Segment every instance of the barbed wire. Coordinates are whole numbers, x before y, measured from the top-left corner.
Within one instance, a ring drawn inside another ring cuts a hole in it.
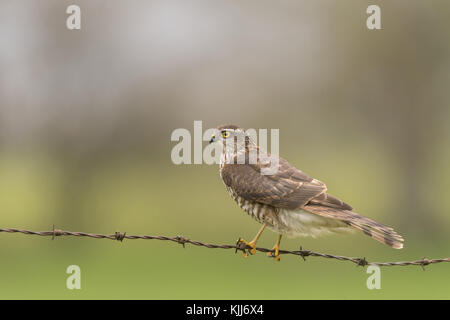
[[[57,229],[53,226],[52,231],[36,231],[11,228],[0,228],[0,233],[18,233],[28,235],[47,236],[51,236],[53,241],[56,237],[63,236],[85,237],[89,238],[117,240],[122,242],[125,239],[135,240],[136,239],[170,241],[183,245],[187,244],[214,249],[235,249],[235,252],[241,251],[245,253],[250,247],[238,239],[235,245],[224,244],[220,245],[216,244],[206,243],[194,240],[188,239],[180,235],[174,237],[145,235],[129,235],[118,231],[113,234],[101,234],[95,233],[75,232]],[[390,266],[408,266],[412,265],[421,266],[425,271],[425,266],[443,262],[450,262],[450,258],[428,259],[424,257],[420,260],[412,261],[384,262],[368,262],[366,258],[350,257],[304,250],[301,246],[298,250],[291,251],[287,250],[279,250],[279,254],[286,254],[300,256],[305,262],[307,257],[318,257],[343,261],[348,261],[353,263],[357,266],[381,266],[385,267]],[[266,253],[275,251],[271,249],[257,247],[255,250]]]

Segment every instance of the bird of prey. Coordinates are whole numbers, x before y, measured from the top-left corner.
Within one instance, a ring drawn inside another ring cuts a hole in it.
[[[267,161],[262,161],[263,157],[272,156],[257,145],[245,130],[233,125],[222,125],[217,128],[216,133],[211,138],[210,143],[224,143],[220,159],[220,175],[230,195],[240,207],[262,225],[252,241],[238,240],[245,244],[251,254],[255,254],[257,241],[266,227],[277,233],[278,237],[275,245],[268,255],[280,261],[279,251],[282,234],[289,237],[304,236],[316,236],[356,229],[384,244],[396,249],[402,249],[404,239],[391,228],[353,212],[353,208],[348,204],[327,193],[327,188],[324,183],[305,174],[280,157],[278,159],[278,166],[276,172],[272,174],[262,174],[262,169],[268,166]],[[258,155],[256,160],[251,161],[250,155],[256,151]],[[237,141],[244,141],[239,149]],[[249,255],[244,251],[244,258]]]

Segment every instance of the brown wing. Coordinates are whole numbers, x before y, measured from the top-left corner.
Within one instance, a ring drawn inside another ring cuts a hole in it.
[[[222,178],[226,185],[231,188],[241,197],[245,199],[262,203],[276,207],[292,210],[300,208],[317,215],[342,221],[348,225],[381,242],[391,247],[399,249],[403,247],[403,238],[391,228],[353,212],[351,206],[336,198],[326,193],[326,186],[321,182],[308,176],[291,165],[285,160],[279,157],[279,165],[277,173],[273,175],[261,175],[261,165],[241,164],[225,164],[221,171]]]
[[[231,188],[242,198],[281,208],[293,210],[301,207],[306,204],[312,199],[326,192],[326,186],[321,182],[308,176],[288,163],[285,159],[279,158],[279,162],[278,171],[273,175],[261,175],[262,166],[258,164],[225,164],[221,171],[222,178],[227,186]]]
[[[322,206],[339,209],[346,210],[352,210],[353,208],[348,204],[342,201],[337,198],[330,195],[326,193],[323,193],[310,200],[308,204],[320,205]]]

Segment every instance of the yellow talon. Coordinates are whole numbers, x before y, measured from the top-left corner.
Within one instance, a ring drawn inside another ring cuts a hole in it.
[[[255,237],[252,241],[248,242],[242,239],[239,239],[239,242],[243,243],[247,246],[250,247],[249,252],[249,253],[253,255],[256,254],[256,245],[257,241],[261,235],[264,230],[266,225],[264,223],[258,232]],[[244,250],[242,250],[243,254],[243,255],[246,259],[248,256],[247,252]]]
[[[269,257],[273,257],[275,259],[273,260],[280,261],[280,259],[279,250],[274,248],[275,249],[271,249],[276,251],[274,252],[270,252],[267,254]]]
[[[280,256],[279,251],[280,243],[282,235],[280,234],[278,237],[277,241],[275,245],[272,249],[272,251],[268,252],[267,256],[272,257],[277,261],[280,261]]]
[[[248,250],[251,255],[254,255],[256,252],[256,241],[254,241],[248,242],[242,239],[240,239],[239,242],[241,242],[248,246],[249,247],[251,247],[252,248]],[[247,259],[248,255],[244,250],[243,252],[243,254]]]

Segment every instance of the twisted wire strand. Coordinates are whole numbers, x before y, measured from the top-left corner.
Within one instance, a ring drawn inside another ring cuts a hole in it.
[[[238,241],[235,245],[225,244],[220,245],[216,244],[206,243],[189,239],[179,235],[174,237],[164,236],[142,235],[129,235],[118,231],[113,234],[105,234],[78,232],[57,229],[53,226],[52,231],[36,231],[11,228],[0,228],[0,233],[18,233],[28,235],[46,236],[54,238],[62,236],[87,237],[97,239],[106,239],[122,241],[125,239],[136,240],[134,239],[169,241],[175,242],[184,246],[187,244],[214,249],[235,249],[235,252],[240,251],[244,252],[251,248],[242,242]],[[304,260],[310,256],[351,262],[359,266],[368,266],[368,265],[384,267],[393,266],[412,266],[410,265],[420,266],[425,270],[424,266],[444,262],[450,262],[450,258],[430,259],[423,257],[422,259],[413,261],[383,262],[368,262],[366,258],[350,257],[304,250],[301,246],[298,250],[291,251],[287,250],[280,250],[279,253],[300,256]],[[257,247],[256,250],[262,252],[274,252],[270,249]]]

